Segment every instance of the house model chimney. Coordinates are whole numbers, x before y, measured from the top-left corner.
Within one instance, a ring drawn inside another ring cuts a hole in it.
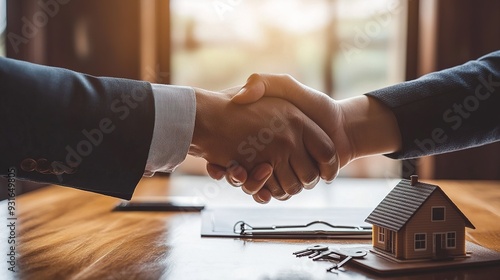
[[[415,186],[418,182],[418,175],[412,175],[410,176],[411,182],[411,186]]]

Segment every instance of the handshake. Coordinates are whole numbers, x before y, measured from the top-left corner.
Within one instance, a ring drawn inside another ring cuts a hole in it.
[[[396,118],[390,110],[374,98],[364,95],[340,101],[336,101],[325,94],[308,87],[287,75],[273,75],[253,74],[242,88],[234,88],[218,93],[196,89],[196,114],[195,127],[189,154],[204,158],[208,161],[207,170],[211,177],[218,180],[224,178],[231,184],[242,188],[245,193],[253,196],[254,200],[260,203],[267,203],[273,197],[279,200],[286,200],[305,189],[312,189],[321,179],[330,182],[336,178],[340,169],[355,159],[369,155],[394,152],[401,148],[401,138]]]

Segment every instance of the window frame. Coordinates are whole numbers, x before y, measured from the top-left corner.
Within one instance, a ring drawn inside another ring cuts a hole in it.
[[[385,244],[385,239],[386,229],[381,227],[379,227],[378,236],[378,242],[382,244]]]
[[[427,233],[415,233],[414,236],[414,251],[426,251],[427,249]],[[417,244],[421,244],[419,243],[423,242],[423,248],[417,248]],[[418,236],[421,235],[423,236],[423,240],[417,240],[417,236]]]
[[[444,206],[432,206],[431,209],[431,221],[434,222],[442,222],[446,221],[446,207]],[[434,219],[434,210],[436,209],[443,209],[443,219],[441,220]]]
[[[446,248],[449,249],[456,249],[457,236],[455,231],[451,231],[446,233]],[[449,246],[449,241],[450,241],[453,240],[453,246]],[[450,239],[449,234],[453,234],[453,238],[451,238]]]

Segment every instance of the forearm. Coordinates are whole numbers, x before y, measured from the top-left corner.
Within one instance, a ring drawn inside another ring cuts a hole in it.
[[[402,145],[400,150],[387,156],[394,158],[413,158],[428,155],[448,152],[491,143],[500,139],[500,115],[497,110],[500,106],[500,50],[475,61],[471,61],[463,65],[426,75],[418,79],[371,92],[367,94],[385,104],[395,114],[401,133]]]
[[[217,141],[224,141],[227,139],[218,139],[218,137],[213,137],[213,134],[217,127],[222,124],[212,119],[217,116],[224,110],[223,100],[228,100],[230,99],[223,94],[218,94],[199,88],[194,88],[196,103],[196,108],[194,128],[192,140],[188,152],[191,156],[207,158],[208,146],[215,146],[214,140]]]
[[[345,129],[350,140],[353,151],[353,159],[372,155],[396,152],[401,149],[401,137],[397,121],[394,115],[388,107],[371,97],[365,95],[343,100],[339,102],[343,112],[345,123]]]

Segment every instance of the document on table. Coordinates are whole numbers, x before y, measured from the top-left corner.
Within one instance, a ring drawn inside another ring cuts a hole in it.
[[[371,225],[364,222],[365,218],[370,214],[372,209],[366,208],[217,208],[213,209],[207,209],[202,212],[202,218],[201,237],[208,237],[276,238],[371,238]]]

